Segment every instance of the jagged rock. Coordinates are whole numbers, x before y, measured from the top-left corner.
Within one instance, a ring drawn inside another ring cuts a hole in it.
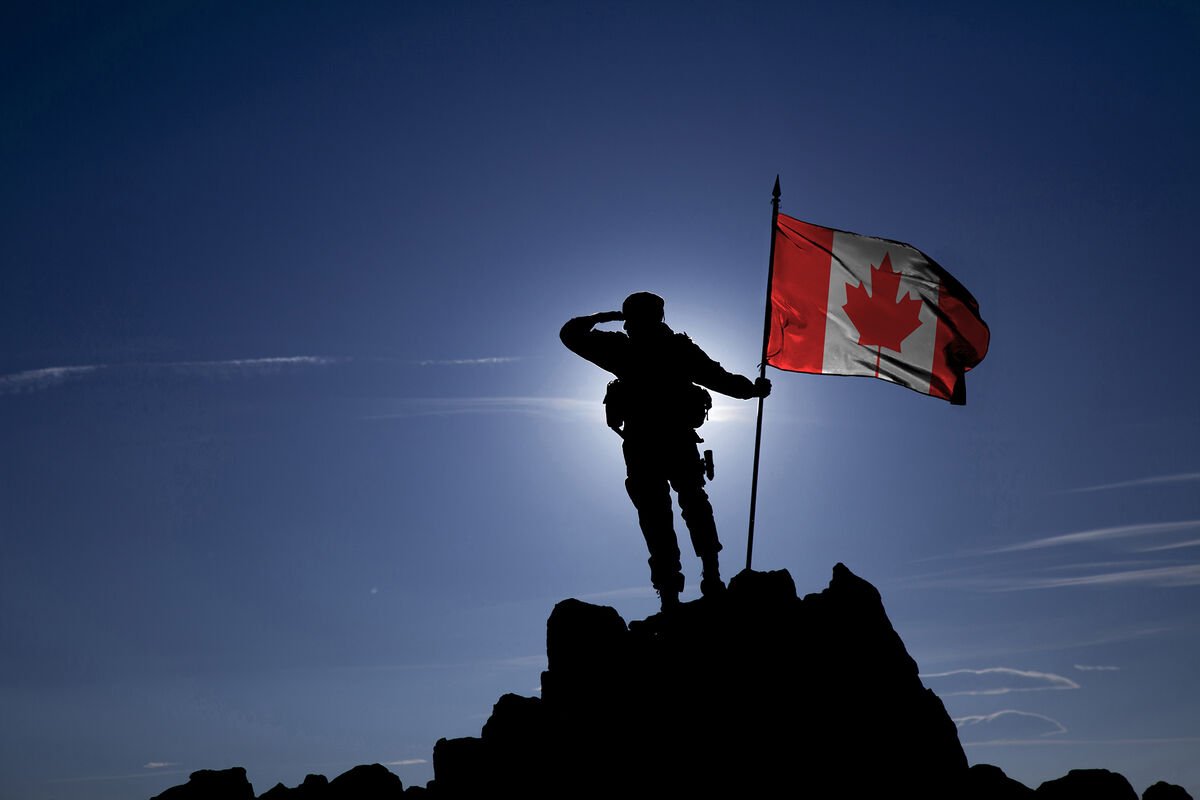
[[[327,792],[329,783],[328,779],[323,775],[317,774],[308,774],[300,785],[294,788],[289,788],[280,783],[260,796],[257,800],[325,800],[328,796]]]
[[[258,800],[323,800],[329,795],[325,794],[329,787],[329,779],[322,775],[306,775],[300,786],[290,789],[281,783],[277,783],[262,794],[258,795]]]
[[[1190,794],[1182,787],[1174,784],[1170,784],[1163,781],[1159,781],[1147,788],[1142,796],[1142,800],[1193,800]]]
[[[151,800],[254,800],[255,796],[253,788],[247,778],[246,770],[240,766],[224,770],[202,770],[191,773],[188,783],[169,788]]]
[[[259,800],[398,800],[403,796],[407,796],[400,778],[380,764],[356,766],[330,781],[322,775],[308,775],[300,785],[290,789],[282,784],[278,784],[259,798]]]
[[[676,612],[626,626],[616,610],[567,599],[555,607],[547,626],[548,670],[542,675],[542,701],[508,694],[497,703],[480,739],[441,740],[435,747],[431,798],[477,797],[503,790],[529,797],[613,797],[629,795],[764,797],[785,792],[807,796],[947,796],[966,779],[967,764],[954,727],[939,699],[921,685],[916,666],[888,621],[877,590],[839,563],[827,590],[800,600],[788,572],[741,572],[723,595],[685,604]]]
[[[1064,777],[1042,783],[1035,792],[1035,800],[1139,800],[1136,793],[1126,778],[1118,773],[1103,769],[1076,769],[1071,771]]]
[[[433,763],[435,778],[427,784],[427,788],[434,797],[483,797],[491,777],[484,768],[487,754],[481,739],[473,737],[462,737],[453,739],[440,738],[435,744],[433,752]]]
[[[331,800],[399,800],[404,792],[400,778],[379,763],[357,766],[329,781],[327,797]]]
[[[962,796],[977,800],[1027,800],[1034,797],[1034,790],[1007,776],[999,767],[988,764],[977,764],[970,767]]]

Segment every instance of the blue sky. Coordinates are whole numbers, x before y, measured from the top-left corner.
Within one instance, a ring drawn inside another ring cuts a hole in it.
[[[436,738],[477,734],[500,693],[537,691],[548,611],[568,595],[614,605],[628,620],[656,609],[616,438],[602,423],[605,374],[562,348],[556,333],[567,317],[614,308],[633,290],[665,296],[668,319],[734,372],[754,374],[760,345],[772,181],[781,175],[784,212],[818,224],[912,242],[948,268],[978,298],[993,341],[960,409],[878,381],[775,373],[766,415],[754,567],[789,569],[803,593],[822,589],[838,560],[879,587],[895,626],[959,726],[968,754],[1034,786],[1078,766],[1118,769],[1140,790],[1162,778],[1200,793],[1197,603],[1200,593],[1200,438],[1193,330],[1200,287],[1190,233],[1199,214],[1200,18],[1190,3],[932,4],[337,4],[9,3],[0,18],[0,242],[0,646],[0,795],[40,799],[149,797],[197,769],[244,765],[258,790],[379,760],[410,784],[427,781]],[[743,564],[754,406],[722,399],[703,432],[718,461],[712,493],[728,576]],[[689,597],[697,595],[698,563],[685,561]]]

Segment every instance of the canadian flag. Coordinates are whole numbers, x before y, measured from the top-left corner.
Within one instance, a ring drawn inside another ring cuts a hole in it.
[[[779,213],[776,226],[771,281],[772,316],[767,349],[767,364],[788,371],[877,377],[956,404],[966,403],[964,373],[979,363],[987,352],[990,335],[972,295],[936,262],[908,244],[817,226]]]

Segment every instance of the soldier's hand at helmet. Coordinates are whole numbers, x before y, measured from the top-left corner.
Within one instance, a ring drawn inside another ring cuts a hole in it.
[[[764,377],[756,378],[754,384],[756,392],[756,396],[764,398],[770,395],[772,386],[770,380]]]
[[[620,311],[608,311],[604,312],[600,312],[592,315],[592,319],[595,324],[618,321],[623,321],[625,318],[624,314]]]

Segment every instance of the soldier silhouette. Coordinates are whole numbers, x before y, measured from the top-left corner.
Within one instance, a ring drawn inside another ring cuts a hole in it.
[[[617,376],[610,384],[604,401],[609,426],[622,436],[627,475],[626,489],[638,513],[639,523],[648,548],[652,584],[660,596],[663,611],[677,606],[684,583],[669,491],[673,487],[696,554],[702,561],[701,593],[708,597],[726,589],[719,572],[718,552],[722,550],[705,486],[705,465],[696,445],[703,441],[696,432],[711,406],[711,398],[701,386],[740,399],[767,397],[772,390],[769,379],[754,380],[725,371],[685,334],[673,332],[664,322],[665,300],[654,294],[640,291],[627,297],[620,310],[573,318],[562,327],[559,338],[571,351]],[[622,320],[625,333],[594,330],[595,325]]]

